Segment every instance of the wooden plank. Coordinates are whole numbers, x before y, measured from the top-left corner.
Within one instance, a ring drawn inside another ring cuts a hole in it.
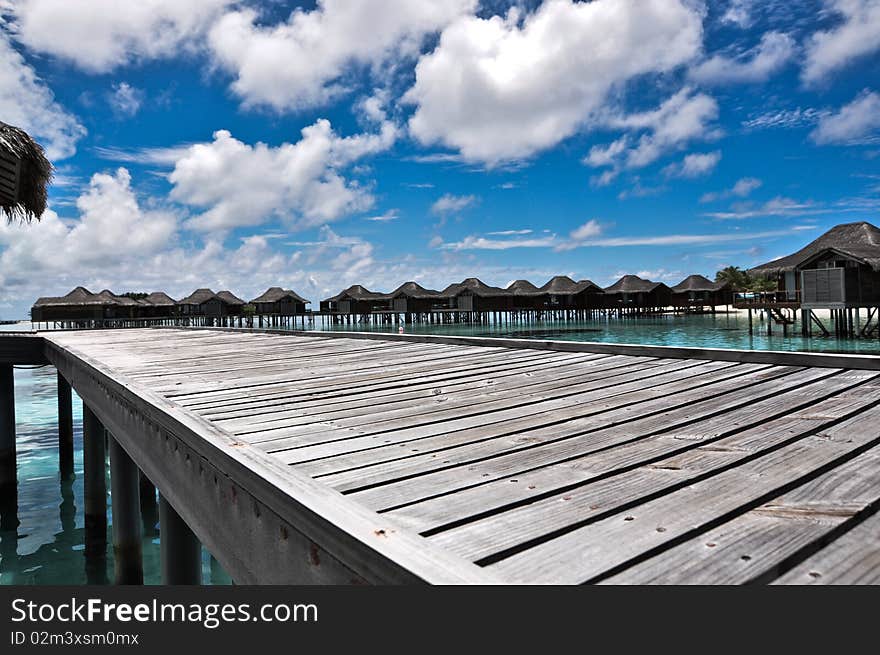
[[[704,418],[710,418],[736,408],[744,407],[776,394],[785,388],[829,375],[827,370],[790,372],[785,369],[772,369],[773,378],[760,377],[760,372],[672,395],[665,395],[640,405],[627,405],[614,412],[573,420],[562,426],[551,426],[527,432],[529,442],[512,452],[482,459],[450,469],[371,487],[357,492],[357,500],[377,509],[390,509],[495,480],[515,476],[551,465],[571,463],[589,454],[672,430]]]
[[[872,509],[872,513],[850,530],[777,579],[773,584],[843,584],[847,585],[860,584],[880,584],[880,509],[875,505]]]
[[[880,451],[873,449],[807,483],[697,537],[683,542],[604,581],[613,584],[743,584],[777,577],[779,568],[786,566],[788,561],[822,546],[827,539],[832,542],[824,546],[831,552],[838,548],[836,534],[861,513],[880,501]],[[816,580],[815,571],[811,568],[807,573],[808,580]]]
[[[423,533],[441,532],[436,540],[451,543],[466,557],[480,559],[538,537],[548,530],[560,529],[623,504],[633,502],[686,480],[696,479],[738,461],[745,461],[759,453],[797,440],[859,413],[872,403],[880,402],[880,387],[860,385],[828,398],[809,396],[791,404],[790,412],[781,409],[771,400],[765,402],[766,413],[755,415],[756,424],[745,430],[743,426],[729,427],[699,441],[678,439],[674,430],[591,451],[583,456],[553,465],[517,472],[457,491],[451,496],[439,495],[390,511],[392,516],[415,531]],[[570,501],[584,493],[591,501],[583,508],[573,509]],[[657,470],[675,472],[670,476],[654,475]],[[534,514],[542,515],[540,521],[534,521]],[[367,506],[384,509],[367,501]],[[840,388],[827,390],[835,395]]]
[[[880,413],[880,408],[873,408],[816,435],[784,447],[706,479],[558,536],[501,560],[487,567],[511,582],[549,583],[579,583],[600,580],[632,562],[674,544],[675,540],[694,537],[763,503],[876,446],[880,441],[876,428]]]

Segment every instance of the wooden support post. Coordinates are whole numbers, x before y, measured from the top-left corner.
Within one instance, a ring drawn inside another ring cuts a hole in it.
[[[13,368],[11,364],[0,365],[0,530],[13,531],[19,526],[17,515],[17,467],[15,425],[14,382]]]
[[[112,525],[115,572],[115,581],[116,585],[143,583],[142,538],[139,492],[140,486],[138,468],[116,439],[110,435],[109,442],[111,478]]]
[[[73,477],[74,466],[73,420],[71,387],[59,372],[57,378],[58,423],[59,435],[59,469],[62,479],[67,479]]]
[[[162,583],[168,585],[201,585],[201,547],[199,541],[189,527],[164,497],[160,496],[159,506],[160,526],[160,540]]]
[[[158,506],[156,494],[156,488],[143,472],[139,470],[139,490],[140,508],[144,534],[151,536],[157,533],[158,511]]]
[[[14,380],[13,365],[3,363],[0,367],[0,493],[14,493],[17,487],[15,417],[14,388]]]
[[[104,431],[103,426],[91,410],[84,403],[83,408],[83,447],[84,481],[85,552],[87,558],[106,556],[106,524],[107,520],[106,489],[106,474],[105,467],[106,457]]]

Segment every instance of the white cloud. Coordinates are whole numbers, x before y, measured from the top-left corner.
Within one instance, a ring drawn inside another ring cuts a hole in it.
[[[108,100],[113,111],[118,115],[124,117],[133,117],[140,109],[143,103],[145,95],[143,90],[133,87],[125,82],[113,85],[112,90],[108,96]]]
[[[721,22],[735,25],[740,28],[745,29],[749,27],[752,23],[752,7],[754,0],[731,0],[725,12],[721,18]]]
[[[4,247],[0,256],[0,282],[14,286],[28,277],[32,283],[45,282],[46,274],[80,275],[87,271],[124,265],[129,268],[133,262],[157,253],[171,243],[177,231],[177,216],[171,211],[163,209],[145,209],[141,207],[131,187],[130,173],[121,167],[113,173],[101,173],[93,175],[88,187],[76,201],[78,216],[73,222],[62,221],[54,210],[48,208],[40,221],[28,225],[0,223],[0,244]]]
[[[382,214],[365,218],[366,220],[376,222],[389,222],[397,220],[399,217],[399,209],[391,209]]]
[[[712,212],[704,215],[720,220],[739,220],[757,217],[774,216],[797,216],[822,213],[827,213],[829,209],[821,207],[810,201],[799,201],[782,196],[778,196],[757,207],[747,204],[739,206],[735,205],[730,212]]]
[[[470,235],[458,242],[443,243],[441,247],[448,250],[505,250],[517,248],[542,248],[551,247],[556,244],[556,239],[555,235],[545,237],[498,239],[493,239],[472,235]]]
[[[513,230],[507,230],[488,232],[487,235],[490,236],[520,236],[530,234],[534,231],[530,229],[515,229]]]
[[[833,72],[847,65],[857,58],[864,57],[880,49],[880,0],[825,0],[829,10],[841,18],[841,22],[830,30],[816,32],[806,41],[806,57],[801,77],[806,84],[813,84],[823,81]]]
[[[671,164],[664,168],[664,173],[669,177],[675,177],[692,179],[704,176],[710,173],[718,164],[722,156],[719,150],[707,153],[694,153],[686,155],[680,163]]]
[[[768,32],[762,36],[760,43],[754,48],[735,57],[716,55],[704,61],[690,71],[691,78],[704,84],[719,84],[764,81],[779,70],[792,59],[796,51],[795,42],[789,35],[778,32]]]
[[[684,88],[661,104],[656,110],[608,119],[608,126],[642,133],[637,140],[628,133],[606,146],[594,146],[584,160],[585,164],[594,167],[612,167],[595,181],[600,185],[610,182],[620,170],[640,168],[649,165],[668,152],[675,150],[696,139],[714,139],[720,137],[720,131],[710,126],[718,114],[718,103],[710,96],[700,93],[694,94],[690,88]]]
[[[880,94],[866,90],[852,101],[844,106],[836,113],[823,116],[820,120],[818,126],[810,135],[817,144],[855,144],[869,140],[880,132]]]
[[[0,120],[24,129],[43,145],[50,160],[64,159],[75,154],[77,142],[85,135],[86,131],[76,118],[56,102],[52,92],[12,46],[0,26]]]
[[[701,203],[713,202],[733,197],[744,198],[748,196],[755,190],[762,186],[762,181],[756,178],[750,177],[746,177],[738,180],[730,189],[726,189],[718,192],[706,192],[700,199]]]
[[[111,161],[149,165],[172,166],[187,153],[192,144],[184,144],[170,147],[152,147],[133,149],[127,149],[110,146],[95,146],[94,151],[100,158]]]
[[[792,128],[815,123],[821,119],[825,112],[812,108],[803,109],[799,107],[791,110],[786,109],[769,111],[760,114],[742,122],[743,127],[749,130],[775,128]]]
[[[5,4],[12,18],[16,39],[32,50],[49,54],[69,60],[88,72],[104,73],[131,62],[177,56],[183,51],[196,49],[207,27],[233,0],[139,0],[132,2],[120,2],[116,0],[91,0],[75,2],[68,0],[7,0]]]
[[[318,0],[316,9],[306,11],[298,7],[285,22],[273,25],[257,25],[258,14],[252,8],[227,13],[210,29],[209,44],[217,63],[236,77],[231,88],[249,106],[268,106],[277,111],[306,108],[323,104],[347,89],[346,73],[354,66],[377,66],[392,57],[416,56],[425,36],[441,29],[455,18],[474,9],[477,0]]]
[[[291,229],[302,229],[337,220],[349,214],[370,209],[375,201],[369,189],[343,177],[344,170],[357,160],[391,148],[398,133],[393,123],[384,123],[379,133],[340,137],[334,132],[329,121],[322,119],[301,131],[302,139],[273,148],[261,142],[251,146],[236,139],[226,130],[216,131],[213,142],[191,145],[177,162],[168,179],[173,185],[171,196],[174,200],[206,211],[188,221],[189,227],[200,230],[220,230],[249,225],[258,225],[274,217],[287,221]]]
[[[403,98],[417,106],[409,124],[412,135],[423,144],[440,144],[459,151],[466,160],[492,165],[529,156],[554,145],[588,125],[608,101],[610,93],[628,81],[645,74],[667,72],[692,59],[700,50],[702,38],[701,12],[685,0],[597,0],[593,2],[547,0],[534,13],[524,14],[516,7],[505,16],[486,19],[474,16],[461,17],[444,30],[437,49],[421,58],[416,68],[416,82]]]
[[[434,202],[430,211],[436,215],[446,215],[459,213],[478,202],[478,198],[474,195],[457,196],[452,194],[445,194]]]
[[[591,219],[570,232],[568,240],[564,242],[555,244],[556,250],[561,251],[570,250],[580,246],[587,241],[594,239],[603,233],[604,228],[596,219]]]

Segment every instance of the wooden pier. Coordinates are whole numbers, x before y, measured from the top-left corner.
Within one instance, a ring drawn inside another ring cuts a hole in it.
[[[114,512],[137,512],[137,485],[129,479],[140,470],[161,492],[163,567],[168,582],[195,582],[193,545],[201,542],[238,583],[880,583],[880,357],[431,336],[154,328],[0,337],[0,359],[8,363],[36,359],[51,362],[88,407],[87,446],[101,424],[110,433],[113,488]],[[124,559],[120,581],[137,580],[137,553],[130,553],[138,522],[126,520],[117,532]],[[87,479],[97,460],[86,457]]]

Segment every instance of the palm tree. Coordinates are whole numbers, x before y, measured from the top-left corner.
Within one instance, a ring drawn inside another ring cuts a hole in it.
[[[751,286],[752,280],[748,272],[743,270],[736,266],[729,266],[716,273],[715,282],[727,282],[733,291],[745,291]]]
[[[18,219],[28,222],[39,219],[45,210],[47,201],[47,186],[51,180],[53,171],[52,165],[46,158],[42,147],[37,143],[23,130],[0,121],[0,214],[4,214],[9,222]]]

